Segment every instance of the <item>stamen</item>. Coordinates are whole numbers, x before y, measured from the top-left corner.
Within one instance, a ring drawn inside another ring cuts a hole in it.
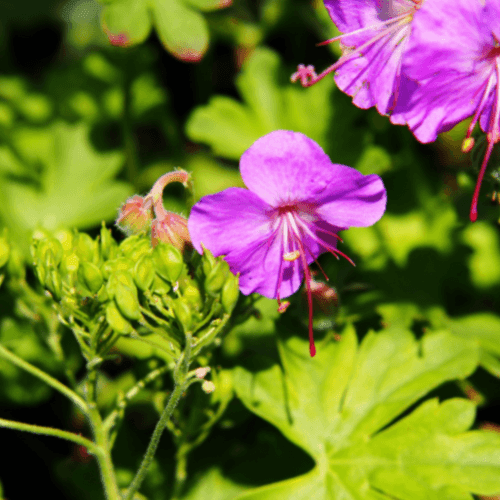
[[[500,56],[495,57],[496,71],[496,96],[492,113],[490,117],[489,129],[487,135],[488,147],[479,173],[474,192],[470,212],[470,218],[471,222],[475,222],[477,219],[477,206],[480,189],[486,168],[495,143],[500,141]],[[488,88],[494,75],[492,74],[488,83]]]
[[[300,79],[301,84],[303,87],[307,87],[311,86],[319,81],[329,74],[335,71],[340,67],[354,58],[359,56],[365,49],[371,46],[390,33],[395,31],[398,27],[403,26],[408,23],[399,20],[395,25],[385,29],[380,33],[359,47],[344,55],[335,63],[318,75],[316,73],[313,65],[306,66],[302,64],[298,65],[297,70],[290,78],[291,82],[294,83]],[[408,17],[408,14],[403,17]]]
[[[285,312],[290,305],[290,302],[288,301],[284,301],[281,303],[279,303],[278,311],[280,314]]]
[[[338,36],[316,44],[316,46],[322,46],[341,40],[345,37],[358,34],[366,31],[379,29],[382,25],[386,27],[393,23],[395,23],[409,16],[409,12],[405,13],[377,24],[368,26],[355,30],[351,32],[345,33]],[[413,6],[409,6],[409,11],[413,9]]]
[[[494,80],[494,73],[492,73],[489,79],[482,97],[471,122],[467,130],[466,136],[462,144],[462,150],[465,154],[470,151],[474,145],[474,139],[470,138],[472,133],[489,96],[491,90],[493,86]]]

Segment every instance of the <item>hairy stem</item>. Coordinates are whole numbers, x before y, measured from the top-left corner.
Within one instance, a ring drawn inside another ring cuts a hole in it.
[[[124,500],[132,500],[136,492],[140,487],[147,474],[150,465],[153,459],[159,444],[162,435],[172,414],[182,395],[189,385],[189,380],[188,373],[191,360],[191,347],[192,339],[191,334],[186,333],[186,346],[183,354],[180,358],[174,372],[174,388],[170,396],[166,406],[155,428],[151,439],[141,464],[133,480],[128,489]]]
[[[67,397],[77,406],[81,409],[83,413],[88,414],[89,409],[86,403],[79,395],[63,384],[45,372],[25,361],[10,351],[0,344],[0,357],[5,359],[43,381]]]

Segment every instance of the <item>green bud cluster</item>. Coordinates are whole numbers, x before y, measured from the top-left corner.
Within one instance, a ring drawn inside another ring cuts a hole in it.
[[[39,233],[33,239],[31,250],[36,275],[44,288],[51,294],[60,317],[90,343],[94,334],[109,340],[105,344],[108,349],[120,335],[146,336],[155,333],[168,342],[170,350],[180,352],[188,339],[196,351],[212,342],[229,318],[239,298],[238,278],[231,273],[224,259],[214,257],[207,249],[202,256],[188,251],[183,255],[177,247],[160,241],[154,248],[146,234],[131,235],[119,244],[103,224],[99,237],[93,239],[85,233],[61,231],[52,235]],[[0,239],[0,266],[10,248]]]

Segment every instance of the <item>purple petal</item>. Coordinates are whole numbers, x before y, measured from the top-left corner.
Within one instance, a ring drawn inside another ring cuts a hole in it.
[[[270,133],[256,141],[242,156],[240,162],[240,171],[245,185],[253,192],[270,205],[275,207],[299,201],[307,201],[315,198],[316,194],[325,189],[332,165],[331,161],[318,144],[301,133],[289,131],[279,130]]]
[[[381,25],[382,21],[395,17],[407,11],[408,9],[408,2],[404,0],[393,0],[389,2],[377,0],[324,0],[324,4],[333,22],[342,33],[350,32],[364,27]]]
[[[477,71],[477,64],[482,58],[485,45],[491,45],[492,41],[491,33],[482,3],[478,0],[434,0],[425,2],[415,15],[412,25],[412,32],[405,56],[403,71],[409,77],[418,81],[423,81],[436,75],[448,71],[471,74]]]
[[[411,35],[405,55],[403,67],[403,74],[418,81],[418,88],[407,81],[400,89],[400,96],[391,118],[392,123],[406,123],[420,142],[433,142],[439,133],[449,130],[464,119],[472,115],[479,105],[491,70],[491,64],[485,59],[485,49],[492,40],[491,32],[485,24],[484,10],[480,2],[471,2],[467,0],[435,0],[431,2],[425,2],[415,16]]]
[[[335,169],[328,187],[317,200],[318,205],[317,213],[324,221],[334,226],[345,229],[349,227],[366,227],[372,225],[380,219],[385,211],[386,205],[386,190],[380,177],[374,174],[365,176],[353,168],[341,165],[334,165]]]
[[[353,97],[353,103],[360,108],[366,109],[375,105],[380,114],[387,114],[390,110],[397,95],[400,81],[400,67],[410,28],[407,24],[396,31],[389,33],[365,50],[362,57],[356,57],[340,66],[335,75],[335,82],[342,91]]]
[[[303,270],[300,259],[292,262],[284,261],[283,256],[290,248],[284,250],[281,234],[274,238],[272,222],[270,215],[271,207],[250,191],[240,188],[230,188],[217,194],[206,196],[193,207],[188,222],[188,227],[193,244],[198,252],[202,254],[201,242],[216,256],[224,255],[233,274],[240,273],[239,282],[241,293],[248,294],[256,292],[269,298],[276,298],[281,264],[282,280],[279,295],[284,298],[298,291],[303,277]]]

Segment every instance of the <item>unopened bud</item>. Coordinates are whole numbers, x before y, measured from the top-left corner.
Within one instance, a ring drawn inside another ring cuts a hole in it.
[[[161,277],[172,283],[176,282],[180,276],[184,265],[182,255],[178,249],[170,244],[160,243],[154,248],[153,257],[156,271],[159,275]]]
[[[210,381],[204,381],[201,386],[203,391],[207,394],[209,394],[215,391],[216,388],[214,383]]]
[[[64,251],[65,252],[69,252],[72,250],[73,246],[73,235],[70,231],[63,229],[57,231],[54,235],[56,239],[60,242]]]
[[[116,221],[116,225],[121,229],[128,234],[137,233],[148,230],[154,217],[153,208],[151,203],[145,203],[145,198],[135,195],[128,199],[121,207],[119,211],[119,215]]]
[[[192,324],[192,316],[190,308],[182,299],[178,299],[173,302],[172,307],[175,316],[179,323],[185,331],[190,331]]]
[[[239,296],[239,278],[231,273],[230,272],[228,278],[224,284],[221,294],[221,303],[224,310],[227,314],[231,314],[238,300]]]
[[[135,284],[132,276],[130,271],[119,270],[112,273],[109,277],[106,287],[109,296],[112,298],[115,296],[116,288],[121,284],[122,284],[130,288],[135,288]]]
[[[125,318],[132,320],[138,320],[141,318],[140,307],[136,288],[128,286],[118,281],[115,288],[114,298],[119,309]]]
[[[221,259],[217,260],[215,265],[208,275],[206,277],[204,285],[205,290],[208,294],[214,297],[218,295],[226,281],[229,272],[229,268],[227,263]]]
[[[192,245],[187,226],[187,219],[180,215],[166,211],[163,215],[161,219],[154,220],[151,227],[151,238],[152,246],[155,247],[161,242],[168,243],[172,245],[182,252],[187,245]]]
[[[157,275],[155,275],[151,288],[154,293],[160,296],[166,295],[171,289],[171,286],[165,281],[160,277]]]
[[[210,371],[210,367],[200,367],[196,369],[195,370],[195,376],[200,379],[203,379]]]
[[[78,271],[78,276],[79,278],[92,294],[96,294],[100,289],[103,283],[103,277],[101,272],[99,268],[94,264],[90,262],[83,262]]]
[[[115,272],[120,271],[128,271],[133,269],[134,263],[129,259],[122,257],[114,259],[104,262],[101,268],[103,275],[104,279],[109,279],[110,275]]]
[[[62,296],[62,284],[61,277],[57,269],[53,269],[47,273],[46,286],[48,290],[52,293],[55,300],[61,300]]]
[[[134,279],[137,287],[143,291],[148,290],[151,286],[155,277],[155,271],[152,257],[148,255],[143,255],[137,262],[134,268]]]
[[[84,233],[77,233],[74,238],[74,250],[80,259],[80,261],[85,261],[92,262],[94,255],[94,242],[88,234]]]
[[[112,301],[107,304],[106,309],[106,319],[108,323],[113,329],[119,333],[125,334],[130,333],[133,329],[131,325],[121,314],[117,307],[113,301]]]
[[[184,298],[196,311],[200,310],[203,304],[201,295],[197,287],[190,284],[184,288],[182,294]]]
[[[205,277],[208,276],[208,275],[215,265],[216,261],[211,251],[206,248],[202,243],[201,245],[203,250],[202,259],[202,267]]]
[[[47,265],[52,266],[58,266],[62,259],[63,253],[63,249],[61,243],[57,239],[53,238],[47,238],[39,241],[36,252],[36,256],[38,263]],[[50,262],[47,261],[47,254],[50,253]]]
[[[101,254],[103,259],[106,260],[114,257],[114,253],[116,250],[117,245],[115,240],[111,235],[111,230],[106,228],[104,221],[101,226],[100,235],[100,240]]]

